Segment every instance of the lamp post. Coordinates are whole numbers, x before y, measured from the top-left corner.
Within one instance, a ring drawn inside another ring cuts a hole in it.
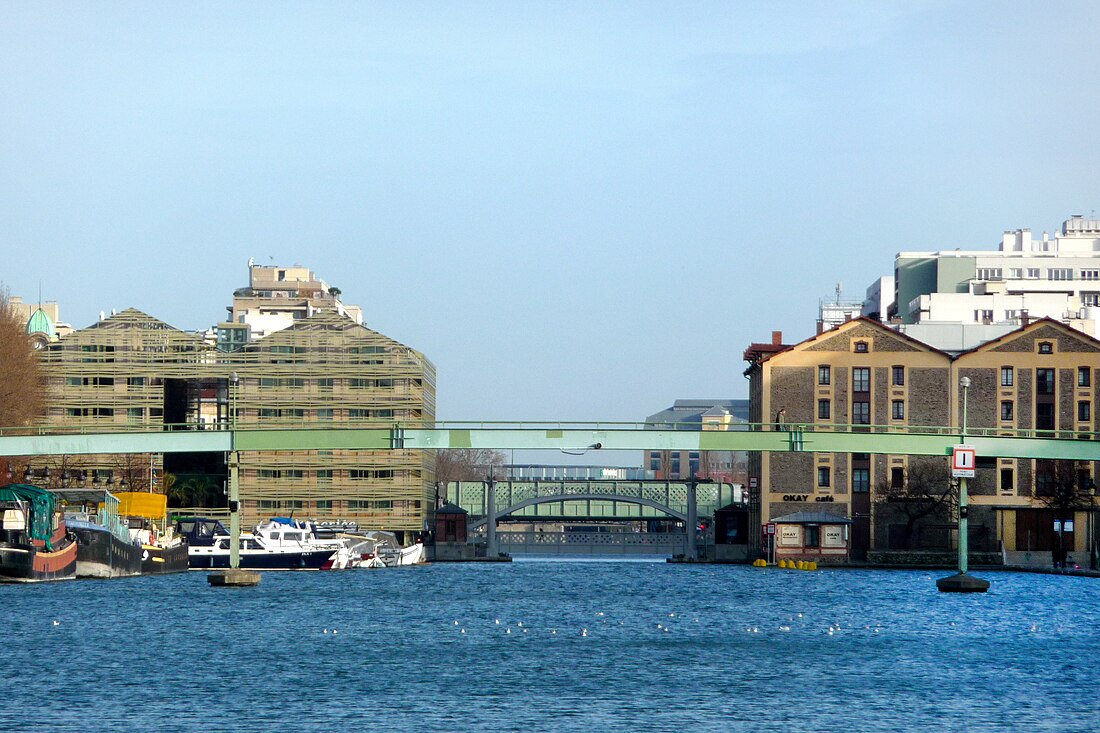
[[[230,375],[228,396],[229,410],[229,421],[231,448],[228,458],[230,527],[230,569],[239,569],[240,551],[239,479],[238,453],[233,449],[235,422],[235,399],[240,379],[235,371]]]
[[[958,560],[959,574],[966,574],[968,569],[968,479],[964,476],[959,479]],[[959,382],[962,389],[961,443],[965,444],[967,431],[968,389],[971,383],[970,378],[963,376]]]
[[[230,542],[230,567],[225,571],[208,575],[208,582],[213,586],[225,586],[236,587],[257,585],[260,581],[261,574],[240,569],[240,536],[239,463],[238,453],[235,448],[236,402],[239,379],[237,372],[230,374],[228,389],[230,442],[230,449],[227,457],[229,478]]]
[[[968,574],[968,478],[964,475],[959,475],[958,520],[958,574],[937,580],[937,587],[942,592],[986,592],[990,586],[989,582]],[[964,376],[958,381],[962,391],[962,409],[960,429],[960,445],[966,444],[967,430],[968,389],[971,383],[970,378]]]

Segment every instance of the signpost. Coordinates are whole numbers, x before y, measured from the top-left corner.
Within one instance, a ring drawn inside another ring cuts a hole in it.
[[[975,478],[975,473],[976,453],[975,448],[971,445],[961,445],[954,446],[952,454],[952,476],[955,478]]]
[[[971,384],[971,378],[964,376],[959,379],[959,384],[962,389],[962,404],[960,444],[953,446],[951,458],[952,477],[958,480],[958,574],[937,581],[937,587],[944,592],[985,592],[990,585],[987,581],[968,575],[968,479],[975,477],[976,453],[974,446],[965,443],[967,430],[967,405],[968,389]]]

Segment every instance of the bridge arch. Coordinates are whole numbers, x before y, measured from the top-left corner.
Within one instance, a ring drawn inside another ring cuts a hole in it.
[[[547,495],[525,499],[495,512],[494,521],[525,508],[541,504],[568,501],[576,501],[593,500],[630,503],[652,508],[673,518],[687,523],[689,519],[686,515],[656,501],[638,496],[624,496],[595,493]],[[489,520],[487,516],[470,523],[469,530],[475,530],[485,526]]]

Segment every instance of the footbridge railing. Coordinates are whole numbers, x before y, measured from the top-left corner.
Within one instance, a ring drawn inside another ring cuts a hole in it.
[[[632,423],[417,423],[350,422],[345,424],[265,422],[257,423],[149,426],[45,426],[0,429],[0,456],[253,451],[446,449],[459,448],[562,450],[574,453],[607,450],[744,451],[949,455],[961,437],[958,427],[826,424],[740,424],[729,430],[700,430],[660,424]],[[982,457],[1100,460],[1100,433],[1057,430],[1002,430],[967,428],[966,440]]]

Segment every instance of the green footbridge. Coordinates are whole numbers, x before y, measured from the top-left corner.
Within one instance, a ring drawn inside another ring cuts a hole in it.
[[[333,450],[375,450],[477,448],[507,450],[558,450],[572,453],[608,450],[746,451],[891,454],[896,455],[949,455],[961,441],[973,446],[980,457],[1089,461],[1100,460],[1100,434],[1063,431],[1017,431],[968,429],[964,440],[957,427],[834,425],[746,425],[735,431],[693,430],[642,423],[435,423],[429,424],[371,423],[316,427],[309,424],[287,424],[218,426],[172,425],[159,429],[68,429],[56,427],[0,429],[0,456],[43,456],[97,454]]]

